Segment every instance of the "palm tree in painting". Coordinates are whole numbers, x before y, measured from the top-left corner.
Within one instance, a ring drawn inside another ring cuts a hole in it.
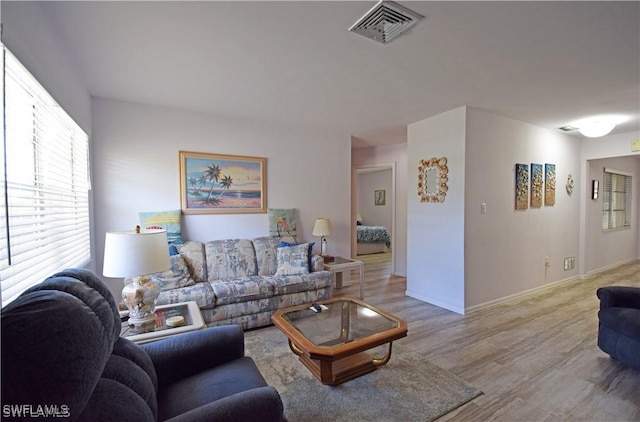
[[[229,190],[233,182],[232,178],[228,175],[224,175],[221,180],[220,183],[221,186],[224,190],[215,198],[217,199],[221,197],[227,190]]]
[[[202,203],[210,205],[216,205],[220,203],[220,199],[225,192],[231,188],[233,181],[230,175],[221,175],[222,171],[220,166],[212,162],[200,175],[199,177],[189,177],[187,182],[190,187],[189,192],[194,199]],[[220,186],[223,190],[214,197],[212,197],[216,186]],[[208,190],[205,198],[204,194],[204,190]]]
[[[193,177],[189,177],[188,180],[188,184],[191,188],[189,191],[193,197],[198,198],[202,197],[201,196],[200,188],[202,185],[201,180],[202,179]]]
[[[211,187],[206,199],[208,201],[210,200],[216,184],[217,184],[220,178],[221,170],[219,166],[212,162],[212,165],[208,166],[203,175],[207,181],[211,182]]]

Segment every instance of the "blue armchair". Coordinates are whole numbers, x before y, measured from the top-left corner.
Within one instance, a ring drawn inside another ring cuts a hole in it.
[[[597,295],[600,300],[598,343],[599,348],[615,359],[626,365],[640,371],[640,288],[617,286],[609,286],[597,289]]]
[[[256,416],[265,421],[284,421],[283,405],[278,392],[267,384],[252,360],[244,355],[244,336],[239,326],[214,327],[139,346],[119,336],[121,323],[114,298],[101,280],[90,271],[74,269],[57,274],[28,290],[1,311],[2,419],[28,419],[32,415],[64,416],[66,420],[107,421],[246,421],[255,420]]]

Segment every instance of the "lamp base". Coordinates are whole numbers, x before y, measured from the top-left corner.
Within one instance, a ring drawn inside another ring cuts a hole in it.
[[[155,314],[155,310],[156,302],[160,292],[160,287],[152,280],[150,276],[138,276],[130,279],[125,279],[125,285],[122,292],[123,301],[126,305],[129,311],[129,325],[134,327],[134,330],[139,333],[154,331],[155,329],[157,318]]]
[[[130,328],[129,332],[133,334],[138,334],[150,332],[155,331],[157,320],[157,318],[154,313],[154,317],[151,319],[142,321],[129,319],[128,322]]]

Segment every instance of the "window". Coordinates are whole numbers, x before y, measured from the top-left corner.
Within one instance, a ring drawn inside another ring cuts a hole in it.
[[[4,129],[2,163],[2,194],[0,212],[0,283],[3,307],[24,290],[57,271],[86,264],[90,257],[88,150],[88,136],[55,101],[10,52],[3,47],[4,93],[3,111]]]
[[[624,228],[630,228],[631,224],[631,206],[632,178],[630,174],[621,171],[605,168],[603,180],[603,211],[602,226],[603,230],[608,230]]]

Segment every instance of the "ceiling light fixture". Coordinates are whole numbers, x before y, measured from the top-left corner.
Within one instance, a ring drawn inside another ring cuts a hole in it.
[[[419,21],[425,17],[404,7],[392,1],[381,0],[354,24],[348,30],[376,41],[386,44],[407,30]]]
[[[621,123],[627,120],[626,116],[616,115],[600,115],[598,116],[594,116],[576,121],[559,128],[560,130],[567,131],[578,130],[583,135],[587,137],[601,137],[607,135],[615,128],[617,124]]]
[[[579,127],[580,133],[587,137],[600,137],[604,136],[608,134],[615,128],[616,124],[610,121],[604,120],[592,120],[582,123]]]

